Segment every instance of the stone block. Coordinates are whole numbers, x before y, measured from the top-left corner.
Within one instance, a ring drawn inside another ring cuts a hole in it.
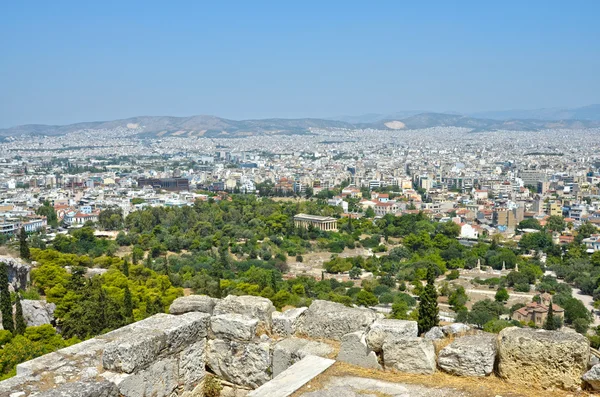
[[[206,313],[194,312],[190,312],[178,316],[161,313],[138,322],[134,324],[134,329],[160,330],[165,334],[167,345],[171,352],[179,351],[184,347],[206,337],[210,321],[210,315]]]
[[[442,330],[446,336],[453,336],[457,335],[464,334],[471,330],[471,327],[465,324],[461,323],[452,323],[454,324],[447,325],[442,327]]]
[[[81,381],[79,382],[67,383],[56,388],[35,394],[35,397],[119,397],[119,391],[115,384],[107,381]]]
[[[211,329],[214,335],[218,339],[223,339],[245,341],[251,341],[256,335],[258,324],[258,320],[247,316],[233,313],[226,314],[216,315],[211,318]]]
[[[308,308],[306,307],[297,308],[291,309],[281,313],[279,312],[273,312],[272,318],[273,324],[273,332],[278,335],[284,337],[291,336],[296,332],[297,326],[299,319],[304,313]]]
[[[409,338],[384,342],[383,349],[384,364],[387,369],[394,369],[403,372],[421,374],[433,374],[436,369],[436,356],[433,341],[421,338]]]
[[[105,346],[102,357],[102,362],[104,369],[114,371],[129,373],[143,368],[157,360],[160,352],[167,347],[166,334],[158,329],[141,329],[110,342]]]
[[[158,360],[146,368],[131,374],[108,372],[103,373],[102,377],[115,384],[118,388],[118,392],[124,397],[168,397],[178,386],[179,377],[178,374],[178,363],[176,358],[171,357]]]
[[[376,352],[382,352],[384,341],[389,341],[408,338],[414,338],[418,336],[418,326],[416,321],[411,321],[391,319],[379,319],[371,324],[366,335],[366,341],[369,348]]]
[[[364,331],[376,320],[377,316],[374,312],[368,309],[354,308],[347,307],[341,304],[322,300],[315,300],[300,319],[297,329],[297,333],[316,338],[322,338],[340,340],[345,334],[357,331]]]
[[[497,336],[493,334],[483,333],[475,335],[469,335],[458,338],[439,352],[438,359],[438,365],[445,371],[454,375],[465,376],[488,376],[493,372],[497,353]]]
[[[299,338],[292,337],[279,342],[274,346],[273,353],[273,376],[277,376],[293,364],[310,355],[317,356],[326,357],[333,353],[333,347],[326,343]]]
[[[358,331],[343,335],[340,350],[337,356],[337,361],[339,361],[365,368],[376,369],[381,369],[376,353],[370,349],[367,343],[365,333],[362,331]]]
[[[183,350],[179,355],[179,374],[180,384],[182,384],[186,390],[192,390],[206,375],[206,370],[205,366],[206,362],[206,340],[203,339],[199,341]]]
[[[422,336],[426,339],[433,340],[439,340],[445,338],[445,335],[441,327],[436,326],[432,328],[427,332]]]
[[[213,315],[229,314],[233,313],[236,314],[245,315],[249,317],[257,319],[259,322],[259,329],[262,329],[270,333],[272,329],[272,314],[275,310],[275,308],[269,299],[255,296],[240,296],[230,295],[225,298],[217,302],[214,308]]]
[[[180,297],[174,300],[169,309],[170,314],[178,315],[190,312],[198,312],[207,313],[212,315],[215,306],[219,299],[214,298],[204,295],[189,295],[191,296]]]

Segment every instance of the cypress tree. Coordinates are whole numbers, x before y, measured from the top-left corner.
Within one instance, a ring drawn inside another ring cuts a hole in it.
[[[2,315],[2,325],[5,331],[6,330],[14,333],[14,326],[13,317],[12,306],[10,298],[10,293],[8,287],[8,272],[7,267],[5,263],[0,263],[0,312]]]
[[[125,318],[125,323],[129,323],[133,322],[133,306],[131,293],[127,285],[125,288],[124,295],[124,299],[123,314]]]
[[[435,272],[432,264],[428,266],[427,273],[427,283],[420,296],[420,301],[418,311],[418,323],[419,333],[422,334],[428,331],[439,323],[439,319],[438,315],[439,311],[437,303],[437,292],[434,285],[435,279]]]
[[[544,329],[547,330],[554,330],[556,329],[556,325],[554,319],[553,307],[552,301],[550,301],[548,309],[547,317],[544,325]]]
[[[15,327],[15,333],[20,335],[24,334],[27,326],[23,316],[23,312],[22,308],[21,299],[20,295],[17,295],[16,304]]]
[[[25,260],[29,260],[30,258],[30,253],[29,246],[27,240],[27,234],[23,226],[20,231],[19,237],[20,253],[20,257]]]
[[[129,264],[126,258],[123,263],[123,274],[127,277],[129,277]]]

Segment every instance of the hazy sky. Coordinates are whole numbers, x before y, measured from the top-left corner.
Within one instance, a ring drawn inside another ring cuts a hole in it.
[[[105,120],[142,115],[177,115],[211,114],[231,118],[294,117],[317,117],[421,109],[437,111],[473,111],[584,105],[600,102],[600,1],[532,1],[366,1],[198,1],[3,1],[0,5],[0,127],[31,123],[61,124],[82,121]]]

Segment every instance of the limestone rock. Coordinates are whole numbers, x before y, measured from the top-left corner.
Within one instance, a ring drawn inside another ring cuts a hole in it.
[[[452,336],[456,335],[463,334],[471,330],[471,327],[465,324],[461,323],[452,323],[454,324],[447,325],[443,327],[442,326],[442,330],[446,336]]]
[[[53,303],[48,303],[42,300],[22,300],[21,303],[23,311],[23,316],[27,326],[37,326],[54,323],[54,311],[57,306]]]
[[[528,385],[536,384],[544,388],[558,388],[570,390],[575,390],[580,387],[582,375],[586,372],[590,354],[589,340],[584,336],[579,334],[511,327],[500,331],[498,353],[499,358],[498,371],[500,376],[512,383]]]
[[[422,336],[426,339],[433,340],[438,340],[442,339],[446,336],[445,335],[441,327],[436,326],[432,328],[427,332]]]
[[[369,348],[376,352],[382,351],[384,342],[389,341],[407,338],[416,338],[418,335],[418,326],[416,321],[410,321],[391,319],[379,319],[370,325],[369,329],[366,335],[366,341]]]
[[[222,339],[246,341],[252,340],[256,335],[258,320],[247,316],[233,313],[226,314],[216,315],[211,318],[211,329],[217,339]]]
[[[111,382],[105,381],[82,382],[67,383],[58,387],[58,388],[35,394],[36,397],[119,397],[119,392],[117,386]]]
[[[177,360],[174,358],[165,358],[152,363],[148,368],[137,371],[132,374],[119,374],[111,372],[104,372],[102,376],[113,383],[118,387],[118,391],[125,397],[168,396],[178,387],[178,371]]]
[[[376,353],[370,349],[367,343],[364,331],[358,331],[343,335],[340,350],[337,356],[337,360],[361,367],[375,369],[381,369]]]
[[[341,340],[343,335],[356,331],[364,331],[375,321],[377,317],[375,313],[368,309],[354,308],[350,308],[338,303],[320,300],[315,300],[300,319],[297,329],[298,333],[317,338],[324,338],[337,340]]]
[[[206,313],[195,312],[191,312],[178,316],[162,313],[153,316],[133,324],[133,330],[152,330],[157,329],[165,333],[167,346],[172,351],[177,351],[186,346],[198,340],[207,336],[210,319],[210,315]]]
[[[102,355],[102,362],[104,369],[120,372],[131,373],[136,370],[143,368],[156,360],[160,352],[167,347],[166,335],[158,329],[152,330],[143,330],[143,332],[132,332],[127,335],[107,344]]]
[[[493,372],[497,351],[497,336],[493,334],[483,333],[475,335],[470,335],[458,338],[439,352],[438,363],[441,369],[454,375],[467,376],[488,376]]]
[[[275,377],[292,365],[305,357],[310,355],[324,357],[329,356],[333,351],[332,346],[322,342],[313,341],[301,338],[291,337],[276,344],[273,350],[273,376]]]
[[[180,297],[174,300],[169,309],[169,313],[176,315],[182,314],[190,312],[201,312],[211,314],[213,314],[213,310],[218,300],[214,298],[204,295],[191,295],[184,297]]]
[[[282,313],[278,312],[273,312],[272,318],[273,324],[273,330],[275,334],[285,337],[293,335],[296,331],[299,319],[304,313],[308,308],[306,307],[301,307],[288,310]]]
[[[9,282],[9,288],[12,292],[18,290],[22,290],[26,289],[30,281],[30,276],[31,266],[20,259],[6,256],[0,256],[0,263],[5,263],[7,267],[8,278]]]
[[[593,366],[590,370],[583,375],[582,379],[591,385],[593,389],[597,391],[600,390],[600,364],[598,364]]]
[[[421,338],[408,338],[385,342],[383,346],[383,354],[385,367],[394,369],[403,372],[421,374],[431,374],[435,372],[436,368],[436,356],[433,341]]]
[[[206,340],[202,339],[182,351],[179,356],[179,374],[180,384],[182,384],[186,390],[192,390],[199,382],[203,380],[206,375],[206,371],[205,367],[206,361],[206,347],[207,343]]]
[[[271,344],[268,342],[254,342],[246,343],[235,341],[227,341],[218,339],[208,341],[207,348],[207,365],[216,375],[228,381],[241,386],[255,388],[265,383],[271,379]]]
[[[255,296],[240,296],[230,295],[219,301],[215,306],[213,312],[214,315],[228,314],[231,313],[245,315],[249,317],[257,319],[259,322],[259,329],[263,329],[268,332],[271,332],[272,328],[272,314],[275,310],[275,308],[269,299]]]

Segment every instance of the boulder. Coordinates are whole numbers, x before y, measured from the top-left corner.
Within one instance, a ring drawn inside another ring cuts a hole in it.
[[[163,397],[170,396],[173,391],[178,387],[178,368],[177,359],[172,357],[158,360],[154,362],[147,368],[135,372],[131,374],[122,374],[111,372],[105,372],[101,376],[115,384],[122,395],[128,397],[141,397],[152,396]]]
[[[293,335],[296,331],[299,319],[304,313],[308,308],[306,307],[302,307],[298,308],[294,308],[281,313],[279,312],[273,312],[272,316],[273,328],[273,332],[278,335],[285,337]]]
[[[366,335],[366,341],[369,348],[376,352],[382,352],[384,341],[389,341],[408,338],[416,338],[418,335],[418,326],[416,321],[410,321],[391,319],[379,319],[371,324]]]
[[[247,316],[233,313],[226,314],[216,315],[211,318],[211,329],[214,335],[218,339],[248,341],[252,340],[256,335],[258,320]]]
[[[600,364],[598,364],[593,366],[590,370],[583,375],[582,379],[589,384],[593,389],[597,391],[600,390]]]
[[[35,394],[36,397],[119,397],[119,391],[116,385],[108,381],[81,381],[79,382],[67,383],[56,388]]]
[[[441,327],[443,332],[446,336],[452,336],[457,335],[464,334],[471,330],[471,327],[465,324],[461,323],[455,323]]]
[[[339,361],[365,368],[376,369],[381,369],[376,353],[370,349],[367,343],[365,333],[361,331],[358,331],[343,335],[340,350],[337,356],[337,361]]]
[[[270,380],[272,371],[271,364],[271,343],[266,341],[264,342],[252,342],[248,343],[216,339],[208,341],[206,358],[208,367],[218,376],[237,385],[253,388],[256,388]]]
[[[131,324],[133,330],[161,330],[166,336],[166,343],[171,352],[178,351],[184,347],[198,340],[207,336],[210,319],[210,315],[206,313],[195,312],[191,312],[178,316],[162,313],[160,313],[138,322]]]
[[[438,359],[438,365],[445,371],[452,374],[462,376],[488,376],[493,372],[497,351],[497,336],[493,334],[483,333],[475,335],[470,335],[458,338],[439,352]]]
[[[206,347],[207,343],[205,339],[202,339],[184,349],[179,355],[179,369],[178,373],[179,377],[179,383],[183,385],[186,390],[192,390],[199,382],[203,380],[206,375],[205,362],[206,364]]]
[[[407,338],[398,340],[386,341],[383,346],[384,367],[397,370],[403,372],[421,374],[433,374],[436,369],[436,355],[434,345],[431,340],[420,338]]]
[[[368,309],[354,308],[350,308],[338,303],[320,300],[315,300],[305,312],[298,323],[297,332],[310,337],[340,340],[345,334],[357,331],[364,331],[377,319],[377,315],[372,311]]]
[[[241,296],[229,295],[216,303],[213,312],[214,315],[229,314],[231,313],[245,315],[249,317],[257,319],[259,322],[259,330],[263,330],[269,333],[272,329],[272,314],[275,310],[275,308],[269,299],[255,296]]]
[[[166,336],[162,331],[155,329],[153,330],[143,330],[140,332],[131,332],[124,336],[112,342],[108,343],[104,349],[102,356],[102,364],[105,369],[120,372],[131,373],[147,366],[157,360],[159,353],[167,347]]]
[[[590,354],[589,340],[584,336],[579,334],[540,330],[526,328],[510,327],[501,331],[499,335],[498,355],[499,359],[498,372],[501,377],[512,383],[530,386],[534,384],[543,388],[558,388],[570,390],[575,390],[580,387],[582,375],[586,372]]]
[[[204,295],[189,295],[191,296],[180,297],[174,300],[171,305],[169,309],[169,313],[176,315],[182,314],[190,312],[200,312],[207,313],[212,315],[215,306],[218,300],[214,298]]]
[[[427,332],[422,336],[426,339],[433,340],[439,340],[445,338],[445,335],[441,327],[436,326],[432,328]]]
[[[309,355],[324,357],[329,356],[333,351],[332,346],[322,342],[313,341],[301,338],[291,337],[276,344],[273,350],[273,376],[275,377],[292,365]]]
[[[29,326],[38,326],[46,324],[50,324],[54,322],[54,311],[57,306],[53,303],[48,303],[42,300],[22,300],[21,303],[23,311],[23,317],[28,327]]]

